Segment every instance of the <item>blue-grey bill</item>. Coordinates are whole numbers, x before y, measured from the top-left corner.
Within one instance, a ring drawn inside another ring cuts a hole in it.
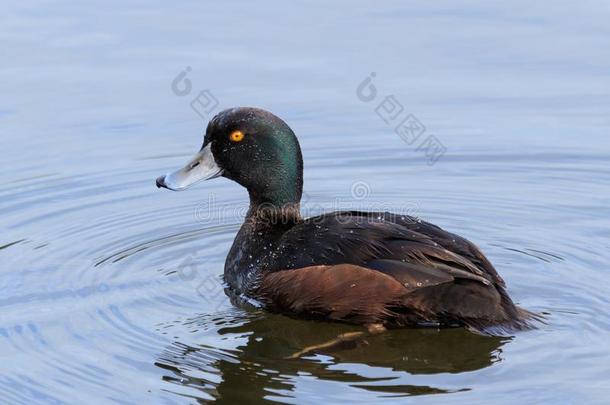
[[[169,173],[164,176],[159,177],[156,181],[158,187],[163,187],[175,191],[181,191],[186,189],[196,183],[205,180],[211,179],[222,175],[222,170],[217,164],[211,150],[211,144],[209,144],[193,157],[186,166],[176,171]]]

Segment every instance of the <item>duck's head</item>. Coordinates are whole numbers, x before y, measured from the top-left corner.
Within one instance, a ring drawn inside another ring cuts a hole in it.
[[[289,126],[277,116],[262,109],[239,107],[222,111],[209,122],[201,149],[186,166],[176,171],[156,179],[157,186],[176,191],[183,190],[200,181],[222,176],[235,181],[248,190],[252,205],[268,204],[280,206],[299,203],[302,192],[302,157],[298,140]]]

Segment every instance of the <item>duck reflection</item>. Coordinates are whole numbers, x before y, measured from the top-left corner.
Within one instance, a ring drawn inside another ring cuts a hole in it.
[[[368,337],[352,346],[328,353],[319,353],[299,359],[286,359],[294,352],[336,337],[340,334],[361,329],[349,325],[299,320],[261,312],[253,312],[228,321],[226,317],[211,320],[207,315],[192,319],[185,323],[192,333],[202,330],[213,330],[218,334],[213,345],[191,344],[175,341],[160,355],[155,364],[169,372],[162,378],[169,382],[197,389],[202,395],[195,395],[200,399],[214,399],[230,402],[245,401],[250,402],[271,398],[281,401],[282,396],[291,398],[297,376],[309,375],[321,380],[342,382],[350,386],[391,396],[403,396],[455,392],[469,389],[449,389],[403,384],[405,373],[412,374],[458,373],[482,369],[500,361],[501,347],[512,338],[475,335],[463,329],[402,329]],[[219,349],[227,346],[227,341],[233,343],[232,349]],[[361,371],[362,365],[366,366],[366,377]]]

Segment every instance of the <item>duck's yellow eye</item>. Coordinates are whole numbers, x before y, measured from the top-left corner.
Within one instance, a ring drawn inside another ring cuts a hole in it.
[[[231,133],[229,137],[232,142],[240,142],[244,139],[245,135],[242,131],[238,130],[236,130]]]

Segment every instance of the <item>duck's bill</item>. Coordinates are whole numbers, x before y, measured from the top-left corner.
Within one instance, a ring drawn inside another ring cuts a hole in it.
[[[163,187],[175,191],[182,191],[196,183],[205,180],[211,179],[222,175],[222,170],[217,164],[211,151],[210,144],[209,144],[193,157],[186,166],[176,171],[167,174],[156,179],[156,184],[159,188]]]

